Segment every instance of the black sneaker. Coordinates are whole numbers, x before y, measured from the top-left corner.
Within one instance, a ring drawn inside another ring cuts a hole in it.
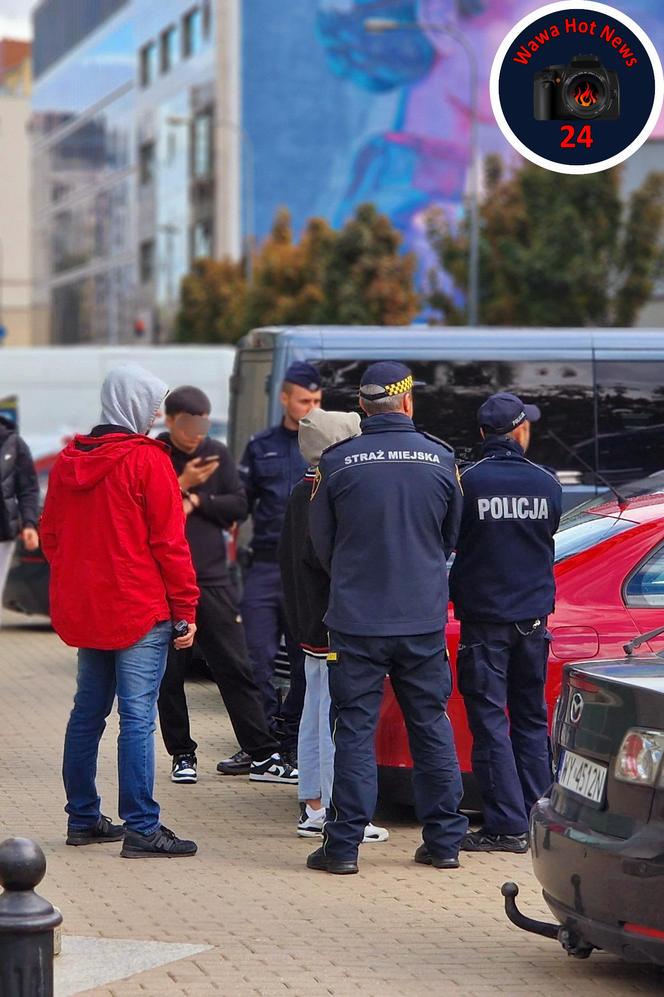
[[[460,865],[458,858],[453,856],[445,858],[432,855],[424,842],[417,849],[414,855],[414,861],[417,863],[435,867],[433,868],[448,870],[458,869]]]
[[[313,870],[326,872],[337,875],[346,875],[355,874],[359,872],[357,861],[347,860],[339,860],[325,854],[324,846],[309,854],[307,861],[307,867]]]
[[[195,754],[183,754],[174,756],[172,765],[171,780],[176,783],[197,783],[197,759]]]
[[[529,847],[528,833],[517,835],[502,835],[489,833],[481,829],[476,832],[470,832],[466,834],[460,846],[461,850],[477,852],[490,852],[497,851],[521,854],[527,852]]]
[[[281,748],[279,753],[282,760],[288,764],[294,769],[298,768],[297,750],[294,748]]]
[[[151,835],[144,835],[128,829],[125,831],[124,842],[120,857],[129,858],[156,857],[186,857],[195,855],[197,851],[197,845],[194,841],[180,839],[169,829],[162,825]]]
[[[87,828],[77,829],[68,828],[66,845],[79,846],[95,843],[116,842],[123,839],[126,829],[121,825],[114,825],[109,818],[102,815],[95,825]]]
[[[249,774],[251,766],[251,756],[241,749],[229,758],[221,760],[217,765],[217,770],[220,774],[227,775],[244,775]]]
[[[255,781],[298,785],[298,770],[283,760],[280,754],[276,753],[262,761],[251,760],[249,779]]]

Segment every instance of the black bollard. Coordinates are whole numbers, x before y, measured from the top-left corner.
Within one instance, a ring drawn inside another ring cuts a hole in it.
[[[34,892],[34,887],[43,879],[46,869],[46,859],[39,845],[27,838],[9,838],[0,845],[0,885],[5,889],[0,896],[0,996],[5,997],[53,997],[53,940],[55,927],[61,923],[62,917],[49,902]]]

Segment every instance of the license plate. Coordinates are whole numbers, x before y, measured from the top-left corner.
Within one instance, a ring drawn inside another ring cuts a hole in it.
[[[596,804],[600,804],[603,799],[607,773],[606,767],[570,751],[566,751],[560,764],[557,781],[560,786]]]

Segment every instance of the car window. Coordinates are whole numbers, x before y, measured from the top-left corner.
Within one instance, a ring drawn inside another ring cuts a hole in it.
[[[587,550],[604,541],[636,526],[634,522],[607,516],[598,516],[574,510],[561,521],[561,528],[554,537],[556,563]]]
[[[628,606],[637,607],[664,607],[664,545],[653,553],[648,560],[641,564],[628,581],[625,587],[625,600]]]

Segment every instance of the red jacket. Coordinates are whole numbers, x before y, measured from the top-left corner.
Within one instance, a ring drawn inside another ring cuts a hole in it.
[[[184,531],[185,519],[178,485],[166,445],[141,435],[116,433],[98,437],[76,437],[59,456],[51,472],[40,530],[42,549],[51,566],[50,602],[53,627],[62,639],[71,646],[109,650],[128,647],[137,642],[160,620],[194,622],[199,592]]]

